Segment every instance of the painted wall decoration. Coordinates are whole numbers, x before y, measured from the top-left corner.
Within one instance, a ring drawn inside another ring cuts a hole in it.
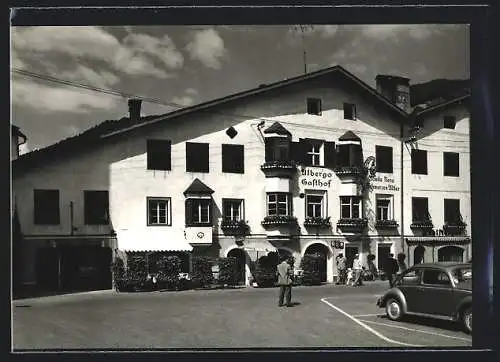
[[[299,169],[299,185],[302,187],[327,188],[331,188],[333,176],[334,175],[333,171],[329,170],[322,169],[309,167]]]

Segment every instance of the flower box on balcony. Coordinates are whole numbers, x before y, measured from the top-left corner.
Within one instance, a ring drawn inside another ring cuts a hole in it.
[[[262,166],[261,164],[261,169],[267,177],[280,177],[291,178],[296,173],[297,167],[295,162],[290,160],[282,160],[278,161],[266,161]]]
[[[356,166],[343,166],[339,167],[336,167],[334,170],[337,176],[360,176],[362,173],[362,167]]]
[[[445,235],[463,235],[466,229],[466,224],[463,222],[458,222],[454,223],[445,223],[443,227],[443,232],[444,230]]]
[[[410,226],[411,229],[416,229],[427,230],[435,228],[431,220],[424,220],[422,221],[413,221],[411,225]]]
[[[249,228],[248,224],[243,220],[238,221],[234,220],[223,220],[221,223],[221,230],[227,235],[244,235],[248,234]]]
[[[356,231],[361,231],[367,227],[368,221],[366,218],[342,218],[344,219],[340,219],[337,223],[337,227],[340,229],[352,229]]]
[[[296,217],[292,216],[266,216],[262,222],[261,221],[262,226],[266,227],[267,226],[285,226],[296,225],[297,221]]]
[[[396,220],[376,220],[375,227],[380,229],[384,229],[397,228],[398,226],[398,224]]]
[[[330,217],[323,218],[319,217],[313,218],[314,217],[309,217],[305,219],[304,224],[305,227],[314,227],[322,229],[327,229],[331,227]]]

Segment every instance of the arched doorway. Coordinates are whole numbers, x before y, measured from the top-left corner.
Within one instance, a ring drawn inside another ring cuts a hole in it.
[[[245,284],[245,274],[246,256],[244,250],[236,248],[231,250],[227,253],[227,257],[232,257],[237,259],[238,260],[237,264],[238,276],[237,282],[239,285],[244,284]]]
[[[321,282],[327,282],[327,260],[330,253],[329,248],[322,244],[316,243],[307,247],[304,254],[307,255],[314,255],[319,257],[319,265],[318,265],[320,277]]]
[[[414,265],[416,264],[420,264],[425,262],[424,256],[425,254],[425,249],[423,246],[419,245],[415,248],[414,253]]]
[[[438,251],[438,261],[441,262],[463,262],[463,259],[464,249],[461,248],[456,246],[447,246],[440,248]]]

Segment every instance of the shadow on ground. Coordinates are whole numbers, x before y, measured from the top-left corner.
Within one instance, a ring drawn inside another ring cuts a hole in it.
[[[413,316],[407,315],[402,320],[402,322],[409,323],[422,326],[437,328],[452,331],[461,331],[462,329],[460,324],[455,322],[437,319],[417,316]],[[376,317],[382,320],[390,321],[389,320],[386,315],[381,316]]]

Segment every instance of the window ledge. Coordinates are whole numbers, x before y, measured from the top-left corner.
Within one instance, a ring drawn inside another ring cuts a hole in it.
[[[337,227],[341,229],[351,229],[362,230],[366,228],[368,224],[368,220],[365,218],[342,218],[344,219],[340,219],[337,223]]]
[[[304,222],[304,226],[307,227],[316,227],[322,229],[327,229],[331,227],[330,217],[326,217],[328,218],[306,218]]]
[[[397,221],[395,220],[376,220],[375,227],[380,229],[389,228],[397,228],[399,225]]]
[[[275,226],[286,225],[296,225],[297,221],[296,217],[292,216],[266,216],[262,222],[261,223],[262,226],[272,226],[277,225]]]
[[[423,221],[414,221],[410,226],[411,229],[433,229],[434,227],[434,226],[431,220],[427,220]]]

